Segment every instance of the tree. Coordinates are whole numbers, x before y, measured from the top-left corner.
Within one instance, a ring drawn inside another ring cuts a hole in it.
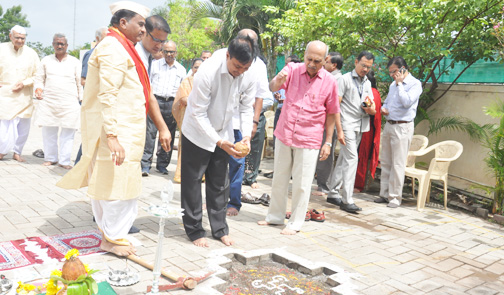
[[[27,42],[27,46],[28,46],[35,50],[41,59],[46,56],[54,53],[54,48],[51,46],[45,46],[40,42],[36,41],[38,42]]]
[[[7,42],[10,40],[9,37],[10,29],[16,25],[19,25],[25,27],[30,27],[29,23],[26,19],[26,15],[21,13],[22,5],[17,5],[19,6],[14,6],[8,9],[3,14],[3,9],[0,5],[0,42]]]
[[[190,27],[187,17],[190,13],[193,1],[177,0],[167,1],[164,7],[156,8],[152,13],[163,16],[168,22],[172,33],[168,35],[168,39],[173,40],[177,45],[178,57],[176,58],[188,61],[196,57],[199,57],[203,50],[207,50],[214,51],[220,47],[214,42],[213,34],[214,35],[217,28],[217,20],[204,19],[194,22]]]
[[[80,59],[80,51],[83,50],[90,50],[91,48],[91,44],[88,42],[85,43],[85,44],[81,46],[77,46],[75,49],[71,50],[68,51],[68,54],[75,57],[75,58]]]
[[[455,63],[463,63],[465,66],[453,83],[477,60],[496,60],[495,49],[498,41],[493,34],[491,19],[497,17],[502,7],[502,0],[431,1],[425,0],[411,0],[407,1],[391,0],[350,0],[342,1],[314,0],[300,0],[295,8],[287,11],[281,19],[273,20],[271,27],[273,31],[287,38],[286,45],[276,49],[281,51],[291,47],[301,52],[308,41],[318,39],[327,43],[331,49],[339,51],[345,56],[354,55],[362,50],[370,50],[382,59],[377,58],[377,67],[386,65],[387,60],[394,56],[403,56],[410,66],[412,73],[423,82],[424,93],[419,106],[426,109],[440,99],[449,88],[440,96],[433,98],[433,93],[438,86],[438,78],[451,70]],[[447,66],[441,66],[448,56],[451,60]]]
[[[279,36],[270,32],[268,24],[271,20],[282,16],[283,12],[295,6],[294,0],[206,0],[195,4],[190,16],[191,23],[198,20],[209,18],[219,20],[219,25],[215,40],[225,47],[229,42],[241,29],[248,28],[253,30],[260,36],[259,44],[262,51],[268,61],[268,73],[271,78],[275,74],[277,53],[274,49],[279,43]]]

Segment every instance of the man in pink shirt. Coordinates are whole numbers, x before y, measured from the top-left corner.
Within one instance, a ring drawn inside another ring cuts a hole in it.
[[[327,45],[320,41],[312,41],[307,46],[304,57],[304,63],[289,63],[284,68],[270,83],[270,90],[274,92],[285,88],[286,97],[278,123],[274,133],[276,137],[275,147],[274,170],[271,199],[269,209],[265,220],[257,222],[261,225],[269,225],[284,224],[285,214],[287,205],[289,181],[292,175],[292,214],[286,226],[281,233],[287,235],[294,235],[300,230],[304,222],[309,200],[312,183],[320,150],[320,160],[325,160],[328,156],[332,147],[331,143],[335,124],[337,129],[338,139],[344,145],[344,136],[340,121],[340,110],[336,79],[323,68],[328,51]],[[323,136],[324,125],[327,131],[325,144],[320,148]]]

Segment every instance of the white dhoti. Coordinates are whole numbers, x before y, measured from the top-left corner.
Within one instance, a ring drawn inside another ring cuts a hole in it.
[[[58,135],[59,127],[47,126],[43,126],[42,129],[43,142],[44,156],[44,160],[48,162],[58,163],[61,165],[71,165],[71,154],[73,145],[73,141],[76,129],[65,128],[61,128],[61,131],[59,135],[59,154],[58,151]]]
[[[126,200],[117,200],[111,201],[91,199],[92,211],[98,226],[108,240],[113,243],[117,240],[126,239],[129,231],[138,213],[137,198],[134,199]]]
[[[285,215],[287,207],[288,193],[288,189],[291,176],[292,176],[292,213],[286,227],[292,230],[299,231],[304,223],[311,192],[311,188],[318,159],[319,149],[311,149],[290,147],[284,144],[277,138],[275,142],[274,173],[271,198],[268,213],[265,220],[269,223],[274,224],[284,224]]]
[[[21,155],[23,149],[28,137],[31,122],[31,118],[21,118],[17,117],[11,120],[0,120],[0,154],[8,154],[12,149],[15,154]]]

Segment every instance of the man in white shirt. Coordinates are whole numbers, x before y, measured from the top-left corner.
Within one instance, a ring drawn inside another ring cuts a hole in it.
[[[34,124],[42,127],[43,146],[44,154],[44,166],[49,166],[57,164],[61,167],[67,169],[71,169],[71,155],[73,144],[74,135],[80,124],[80,106],[79,101],[82,101],[83,92],[81,81],[81,72],[82,66],[80,61],[67,53],[68,44],[65,35],[61,34],[55,34],[53,38],[53,45],[55,54],[44,57],[38,70],[35,79],[35,97],[40,100],[37,107]]]
[[[188,98],[188,103],[182,126],[182,145],[185,150],[182,154],[181,187],[181,206],[185,209],[183,219],[185,231],[191,241],[197,246],[208,247],[202,223],[202,204],[201,181],[204,174],[206,181],[206,205],[213,237],[222,241],[227,247],[234,243],[229,236],[229,230],[226,220],[226,206],[229,195],[229,187],[228,168],[229,156],[245,157],[235,150],[232,118],[236,107],[240,112],[241,131],[243,138],[242,143],[250,147],[250,141],[252,130],[253,108],[256,78],[248,70],[257,54],[258,50],[250,36],[238,36],[230,42],[226,55],[213,56],[203,63],[195,76],[193,89]]]
[[[237,158],[230,156],[229,167],[230,191],[227,213],[227,216],[237,216],[241,207],[241,197],[242,183],[245,171],[245,163],[246,159],[242,157]],[[249,69],[250,75],[256,79],[256,90],[255,95],[253,124],[252,137],[253,138],[257,130],[258,125],[263,104],[263,98],[271,94],[267,77],[267,69],[265,64],[260,58],[256,58]],[[234,140],[235,143],[242,141],[243,135],[240,129],[241,124],[240,117],[240,111],[236,106],[233,118]],[[238,32],[238,36],[245,37],[250,36],[254,42],[254,46],[257,46],[258,36],[252,29],[243,29]],[[214,55],[224,55],[227,49],[222,49],[215,52]]]
[[[147,70],[149,78],[151,74],[152,61],[154,60],[153,55],[159,53],[161,49],[163,44],[167,42],[167,37],[171,32],[170,28],[168,24],[164,18],[158,15],[154,15],[149,17],[145,20],[145,25],[146,33],[141,42],[136,43],[135,47]]]
[[[16,25],[11,30],[9,36],[11,42],[7,42],[0,44],[0,160],[13,149],[14,153],[13,157],[16,161],[25,162],[21,155],[22,151],[28,137],[33,109],[32,95],[33,89],[33,78],[40,62],[38,55],[34,50],[25,45],[26,37],[26,31],[23,27]]]
[[[175,137],[175,132],[177,125],[172,113],[172,108],[175,95],[185,75],[185,69],[180,63],[176,61],[177,51],[177,47],[174,41],[169,41],[162,46],[162,53],[164,58],[157,60],[152,63],[151,78],[152,89],[160,108],[163,118],[171,133],[172,138],[171,145],[172,147]],[[142,176],[148,176],[152,162],[156,139],[157,129],[152,120],[147,119],[147,127],[146,140],[141,164],[142,168]],[[158,141],[157,151],[156,153],[157,157],[156,170],[165,175],[169,174],[167,168],[171,160],[172,150],[167,152],[162,148]]]
[[[382,137],[382,144],[380,158],[381,166],[380,197],[374,201],[377,203],[388,203],[388,208],[396,208],[401,206],[407,156],[414,131],[414,120],[416,116],[419,98],[423,91],[421,82],[409,73],[409,67],[402,56],[392,57],[387,66],[390,77],[394,79],[389,88],[389,92],[381,110],[387,121],[383,130]]]

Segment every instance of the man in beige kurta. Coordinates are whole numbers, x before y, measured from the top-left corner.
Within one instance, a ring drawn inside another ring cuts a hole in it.
[[[56,164],[66,169],[71,169],[71,155],[73,144],[74,135],[80,124],[80,107],[79,102],[82,98],[81,72],[82,66],[80,60],[72,56],[67,53],[68,44],[67,39],[64,34],[55,34],[53,38],[54,55],[50,55],[43,58],[35,76],[35,97],[40,100],[37,106],[34,118],[34,124],[42,128],[42,132],[44,153],[44,161],[43,165],[48,166]]]
[[[113,16],[111,22],[113,26],[109,29],[109,33],[95,49],[88,62],[88,72],[81,113],[82,145],[83,155],[79,163],[56,184],[63,188],[73,189],[88,186],[87,194],[91,199],[93,214],[99,228],[103,234],[101,248],[120,256],[131,255],[136,251],[127,239],[127,235],[137,215],[137,199],[141,192],[141,174],[140,161],[144,150],[146,123],[146,96],[148,100],[148,113],[160,131],[160,138],[163,148],[168,149],[171,139],[170,133],[161,116],[157,102],[150,90],[148,82],[147,72],[133,46],[146,33],[143,25],[150,9],[130,1],[121,1],[111,5]],[[141,74],[145,74],[146,80],[142,80]]]
[[[23,27],[16,25],[11,30],[9,36],[11,42],[1,43],[0,46],[0,160],[13,149],[15,160],[23,162],[24,160],[21,156],[23,148],[28,137],[33,109],[32,95],[33,91],[33,79],[40,61],[36,52],[32,49],[24,45],[26,40],[26,31]]]

